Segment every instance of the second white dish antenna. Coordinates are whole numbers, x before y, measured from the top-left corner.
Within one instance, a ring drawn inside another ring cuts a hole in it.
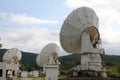
[[[59,63],[58,60],[58,52],[59,48],[57,44],[53,43],[51,43],[47,44],[42,50],[41,53],[37,56],[36,61],[37,65],[40,66],[52,64],[58,64]]]

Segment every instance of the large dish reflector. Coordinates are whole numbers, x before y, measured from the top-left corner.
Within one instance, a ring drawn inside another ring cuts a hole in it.
[[[83,7],[79,8],[75,10],[67,17],[62,26],[60,33],[60,41],[61,45],[63,48],[65,50],[70,53],[80,53],[81,51],[81,36],[84,31],[88,30],[88,32],[90,35],[91,43],[93,43],[95,37],[97,37],[98,41],[99,40],[99,36],[98,27],[99,23],[98,25],[98,18],[96,14],[91,8],[86,7]]]
[[[12,48],[8,50],[8,52],[7,50],[3,56],[3,62],[9,63],[13,62],[16,63],[20,60],[21,60],[22,54],[20,50],[16,48]]]
[[[50,55],[54,55],[54,53],[56,57],[56,55],[59,56],[57,55],[58,53],[59,48],[57,44],[53,43],[51,43],[47,44],[42,50],[41,53],[37,56],[36,61],[37,65],[40,66],[46,65],[50,63]]]

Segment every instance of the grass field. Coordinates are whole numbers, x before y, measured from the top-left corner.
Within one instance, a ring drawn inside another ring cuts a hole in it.
[[[33,80],[45,80],[45,77],[39,77],[37,78],[33,78]],[[19,78],[15,79],[18,80],[22,80]]]
[[[37,77],[39,78],[35,78],[35,80],[45,80],[45,78],[43,77]]]

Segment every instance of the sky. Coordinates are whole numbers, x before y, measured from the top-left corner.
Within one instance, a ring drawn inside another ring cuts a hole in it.
[[[0,35],[3,46],[2,48],[6,48],[9,49],[15,47],[13,48],[17,48],[23,51],[38,53],[39,54],[43,47],[49,43],[55,43],[59,45],[60,49],[59,55],[65,55],[68,53],[64,51],[60,45],[59,36],[60,30],[65,19],[72,11],[80,7],[86,6],[91,8],[95,11],[99,18],[99,29],[102,41],[101,47],[102,46],[105,50],[106,54],[113,55],[120,55],[120,8],[120,0],[0,0]]]

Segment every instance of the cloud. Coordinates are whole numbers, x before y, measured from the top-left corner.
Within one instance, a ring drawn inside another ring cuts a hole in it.
[[[24,14],[11,14],[11,16],[10,21],[21,24],[31,25],[32,24],[57,24],[59,22],[54,20],[49,20],[39,19],[34,17],[28,16]]]
[[[119,35],[120,37],[120,32],[116,31],[115,33],[115,30],[113,34],[113,31],[110,29],[101,29],[100,33],[102,38],[104,42],[111,43],[120,43],[120,38]]]
[[[0,21],[7,20],[8,18],[9,17],[7,13],[0,13]]]
[[[70,7],[77,7],[85,5],[90,5],[92,4],[88,2],[87,4],[85,0],[66,0],[66,4]]]
[[[91,7],[92,6],[96,6],[97,5],[98,6],[110,4],[108,3],[111,1],[107,0],[102,0],[98,1],[94,0],[66,0],[66,4],[70,7],[76,7],[87,6]]]
[[[48,43],[53,42],[58,44],[58,32],[57,30],[49,31],[48,29],[44,28],[30,28],[29,31],[26,27],[26,29],[10,30],[5,30],[8,32],[3,32],[5,33],[1,34],[2,44],[3,42],[3,47],[8,48],[10,48],[15,47],[25,51],[39,52],[42,48],[44,46]]]
[[[49,24],[47,23],[53,24],[51,23],[55,24],[58,22],[56,21],[46,21],[42,23],[43,22],[39,22],[40,20],[41,19],[37,19],[33,17],[29,17],[25,15],[16,15],[4,13],[0,13],[0,17],[1,19],[0,23],[1,23],[3,27],[0,27],[0,36],[2,41],[3,47],[4,48],[10,49],[11,48],[17,48],[23,51],[31,52],[36,53],[40,53],[40,52],[44,46],[48,44],[49,43],[57,43],[59,45],[60,49],[59,55],[65,55],[66,52],[61,48],[59,41],[59,30],[53,29],[49,29],[46,27],[44,28],[39,26],[39,27],[35,25],[36,26],[30,25],[33,24]],[[15,25],[15,23],[13,23],[13,26],[9,25],[10,23],[11,22],[15,22],[20,24],[17,24],[18,27],[21,24],[26,24],[28,25],[29,23],[29,27],[24,27],[24,25],[21,25],[22,26],[18,28],[14,27]],[[23,19],[28,20],[25,22],[21,20],[25,20]]]

